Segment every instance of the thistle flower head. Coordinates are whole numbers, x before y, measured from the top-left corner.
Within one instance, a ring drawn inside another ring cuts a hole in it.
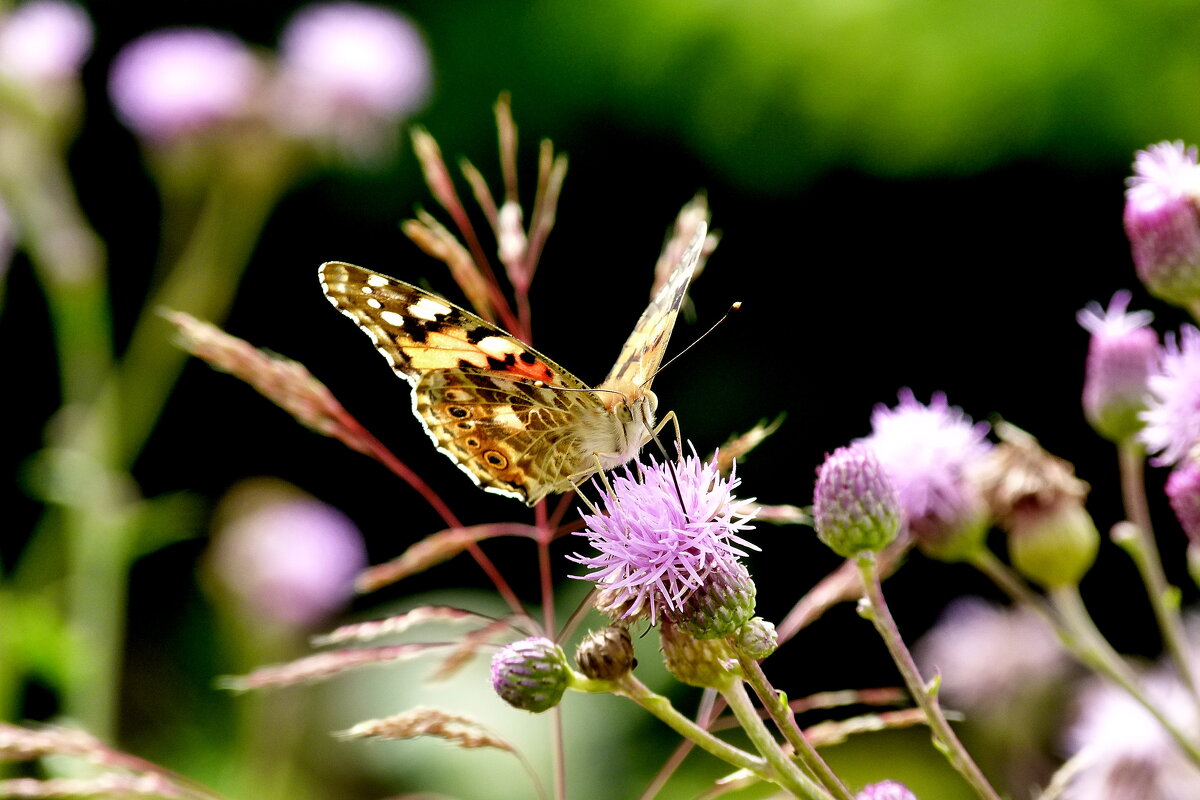
[[[1200,167],[1197,163],[1197,150],[1178,141],[1158,143],[1136,154],[1133,174],[1128,182],[1124,220],[1139,278],[1151,293],[1169,302],[1187,306],[1200,299],[1200,216],[1197,211],[1197,200],[1200,196]]]
[[[582,515],[587,528],[577,534],[586,537],[599,554],[592,556],[573,555],[568,558],[593,570],[582,578],[593,581],[603,589],[609,609],[624,617],[648,614],[653,624],[662,613],[679,613],[690,594],[718,575],[736,579],[741,568],[738,559],[747,553],[741,548],[760,549],[738,535],[749,528],[754,512],[732,494],[740,482],[734,473],[722,477],[715,458],[704,462],[693,453],[674,462],[661,464],[651,460],[612,478],[611,489],[601,494],[601,513]]]
[[[217,517],[224,517],[208,557],[208,567],[218,586],[237,601],[247,616],[288,628],[307,628],[319,623],[348,603],[354,594],[353,579],[366,565],[366,555],[361,536],[351,521],[335,509],[286,486],[266,481],[250,481],[236,488],[224,501]]]
[[[1143,426],[1137,414],[1145,408],[1148,379],[1157,362],[1159,350],[1157,334],[1148,326],[1154,316],[1148,311],[1126,312],[1132,295],[1126,291],[1118,291],[1113,297],[1106,312],[1094,301],[1076,314],[1079,324],[1093,335],[1089,345],[1082,402],[1087,419],[1100,434],[1113,441],[1121,441],[1137,433]]]
[[[1178,339],[1169,333],[1156,372],[1148,378],[1149,396],[1146,409],[1140,416],[1145,425],[1138,437],[1156,457],[1152,462],[1158,465],[1178,464],[1200,440],[1200,361],[1200,331],[1189,325],[1183,325]]]
[[[358,140],[378,123],[390,123],[420,108],[430,91],[431,71],[429,52],[421,34],[407,18],[388,8],[351,2],[315,4],[302,9],[289,22],[281,37],[280,90],[278,109],[286,125],[299,135]]]
[[[60,0],[33,0],[18,6],[0,20],[0,75],[34,86],[73,79],[78,76],[82,63],[91,51],[93,36],[91,21],[81,6]]]
[[[499,696],[512,706],[535,713],[546,711],[559,703],[570,681],[570,669],[562,649],[548,638],[535,636],[504,646],[493,658],[491,668],[492,686]]]
[[[855,444],[849,447],[840,448],[827,458],[819,470],[814,496],[813,515],[820,540],[840,555],[849,559],[863,551],[879,552],[895,539],[900,525],[900,506],[896,493],[874,454],[864,444]]]
[[[969,474],[987,454],[991,446],[985,438],[988,428],[985,423],[973,423],[959,408],[949,406],[943,393],[935,393],[928,407],[917,401],[909,389],[899,392],[900,403],[892,409],[878,404],[872,415],[872,434],[859,441],[871,448],[896,491],[904,521],[925,551],[946,558],[960,557],[978,545],[987,529],[987,512],[977,490],[969,479]]]
[[[109,77],[109,93],[121,120],[137,134],[152,142],[165,143],[246,115],[251,109],[262,80],[260,65],[247,46],[231,34],[200,28],[180,28],[152,32],[132,41],[116,55]]]

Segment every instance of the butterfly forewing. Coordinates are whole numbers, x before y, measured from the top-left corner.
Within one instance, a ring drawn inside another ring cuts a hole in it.
[[[658,368],[705,238],[704,224],[626,342],[616,365],[597,392],[542,354],[474,314],[420,288],[345,262],[327,262],[319,270],[322,287],[330,302],[364,331],[396,372],[412,385],[413,410],[436,446],[485,490],[519,498],[531,506],[550,493],[568,491],[600,465],[611,467],[632,458],[648,438],[653,421],[653,405],[647,407],[643,395]]]

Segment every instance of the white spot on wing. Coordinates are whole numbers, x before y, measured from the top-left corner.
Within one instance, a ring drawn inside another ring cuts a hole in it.
[[[413,304],[409,307],[409,311],[412,315],[425,320],[432,321],[436,320],[437,315],[445,315],[450,313],[450,307],[430,297],[422,297],[419,301]]]
[[[379,309],[382,307],[381,303],[377,300],[373,298],[368,298],[366,302],[368,306],[374,309]]]
[[[404,323],[404,318],[401,314],[388,310],[383,310],[379,316],[384,322],[397,327],[403,327]]]
[[[501,358],[517,350],[512,342],[497,336],[489,336],[480,340],[478,344],[479,349],[488,355],[497,358]]]
[[[374,290],[369,286],[363,285],[365,286],[360,287],[362,293],[368,295],[372,294]]]
[[[372,287],[384,287],[388,285],[388,281],[383,276],[377,275],[370,275],[367,279],[367,284]]]

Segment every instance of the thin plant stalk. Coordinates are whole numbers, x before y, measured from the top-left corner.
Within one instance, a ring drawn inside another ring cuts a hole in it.
[[[858,556],[857,563],[869,605],[865,612],[883,639],[912,696],[925,715],[936,746],[983,800],[999,800],[999,796],[989,783],[954,732],[941,709],[936,697],[936,692],[922,678],[910,652],[903,641],[885,600],[875,562],[874,553],[866,552]]]

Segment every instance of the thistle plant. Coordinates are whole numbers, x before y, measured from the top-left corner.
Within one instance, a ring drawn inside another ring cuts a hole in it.
[[[1200,331],[1188,324],[1162,339],[1126,290],[1076,315],[1089,337],[1080,414],[1114,448],[1125,507],[1122,520],[1095,519],[1075,465],[993,410],[982,424],[938,391],[926,402],[902,388],[895,405],[880,404],[778,503],[742,496],[746,456],[772,446],[779,421],[732,434],[723,446],[696,440],[650,389],[676,317],[718,243],[706,197],[698,194],[667,227],[662,253],[620,280],[649,289],[650,304],[607,380],[592,389],[532,348],[534,281],[556,220],[568,162],[547,140],[539,145],[532,189],[525,186],[511,101],[503,94],[494,109],[499,148],[499,189],[469,160],[454,174],[432,132],[412,127],[409,141],[435,203],[400,226],[419,249],[443,264],[470,311],[426,289],[336,261],[321,269],[326,296],[358,323],[413,391],[413,408],[433,441],[481,487],[529,502],[512,517],[478,523],[475,508],[454,508],[418,467],[434,450],[395,453],[334,396],[348,376],[318,376],[287,356],[267,352],[219,328],[270,209],[303,174],[326,164],[379,162],[400,150],[399,124],[428,98],[432,71],[422,34],[406,19],[382,8],[343,3],[304,8],[283,31],[277,57],[217,30],[155,31],[127,45],[107,76],[115,112],[140,145],[169,219],[167,259],[124,348],[115,345],[103,247],[72,194],[65,155],[79,114],[79,69],[92,37],[84,11],[56,0],[34,0],[0,17],[0,254],[10,241],[30,257],[55,324],[64,409],[30,471],[49,510],[30,553],[61,552],[62,565],[28,556],[0,596],[0,621],[37,613],[29,586],[61,585],[60,609],[46,623],[64,710],[79,727],[0,724],[0,761],[40,762],[42,771],[0,780],[0,797],[151,796],[212,800],[221,794],[113,746],[124,593],[133,562],[146,551],[144,523],[167,499],[142,497],[131,470],[189,353],[246,383],[307,428],[373,460],[397,478],[405,504],[426,503],[440,526],[372,566],[352,516],[277,479],[243,482],[216,507],[202,578],[232,662],[219,686],[238,695],[239,796],[309,797],[294,762],[299,704],[276,690],[339,679],[364,667],[433,661],[436,681],[488,664],[488,699],[455,697],[463,707],[393,707],[387,694],[372,697],[371,715],[335,733],[337,742],[434,739],[465,751],[492,750],[516,760],[529,781],[524,796],[567,797],[569,718],[581,704],[624,703],[680,738],[642,796],[655,796],[695,748],[723,770],[704,797],[745,789],[813,800],[916,800],[902,773],[849,778],[826,759],[833,744],[920,727],[962,792],[982,798],[1184,798],[1200,794],[1200,729],[1196,629],[1166,577],[1145,488],[1144,465],[1171,470],[1164,495],[1184,535],[1162,539],[1168,559],[1182,554],[1200,577]],[[1195,148],[1165,142],[1136,155],[1124,220],[1138,277],[1153,296],[1200,315],[1200,169]],[[841,603],[852,603],[881,638],[895,686],[844,686],[796,699],[772,657]],[[1101,529],[1133,560],[1164,655],[1152,665],[1121,655],[1093,620],[1080,588],[1105,546]],[[936,569],[964,571],[1008,601],[960,600],[916,645],[884,582],[909,560],[924,558]],[[787,558],[797,542],[767,528],[801,523],[842,563],[816,585],[795,588],[793,609],[775,624],[755,572],[762,558]],[[372,607],[374,593],[468,556],[491,585],[500,608],[423,601],[402,611]],[[0,704],[15,717],[17,682],[45,651],[0,626],[18,667],[0,671]],[[506,732],[527,716],[549,729],[549,769]],[[558,607],[554,573],[565,568],[588,596],[571,614]],[[494,557],[516,539],[533,542],[530,563]],[[660,662],[664,686],[645,679]],[[518,588],[537,586],[536,607]],[[676,698],[699,696],[694,712]]]

